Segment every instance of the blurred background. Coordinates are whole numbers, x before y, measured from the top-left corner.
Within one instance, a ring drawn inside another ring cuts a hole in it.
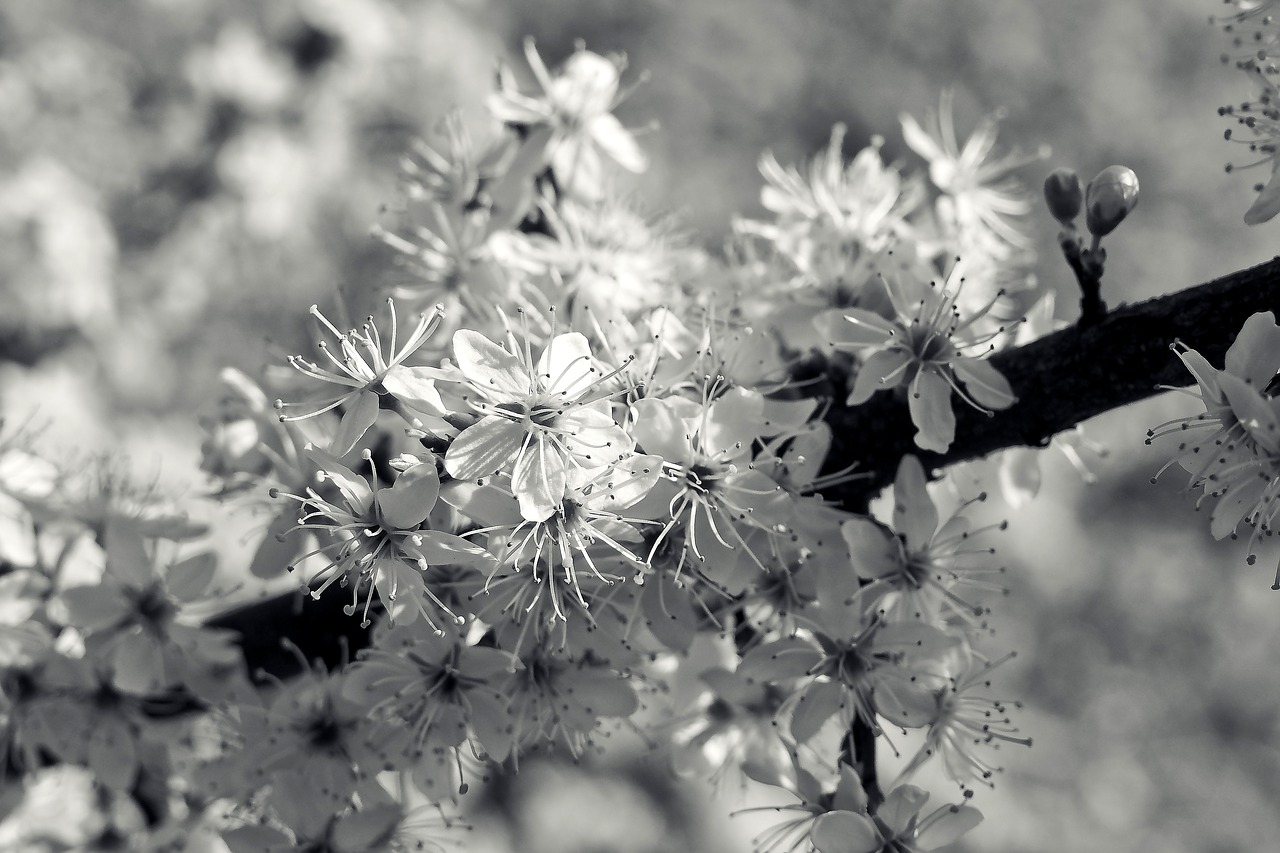
[[[1218,0],[520,0],[112,0],[4,0],[0,23],[0,412],[41,432],[41,449],[64,459],[123,450],[138,473],[177,496],[200,494],[198,414],[216,403],[218,370],[229,364],[252,374],[301,345],[307,306],[376,287],[398,272],[368,229],[394,195],[397,156],[452,109],[477,112],[501,57],[525,75],[520,39],[531,34],[549,63],[559,63],[581,38],[592,50],[626,52],[632,72],[652,75],[617,112],[629,127],[657,126],[641,135],[654,165],[628,189],[653,216],[672,214],[711,248],[723,244],[733,213],[760,214],[757,157],[770,148],[784,164],[804,160],[826,143],[834,121],[850,125],[846,154],[882,134],[886,159],[916,163],[900,136],[898,113],[924,114],[952,86],[961,133],[998,106],[1007,109],[1001,141],[1028,150],[1049,143],[1053,158],[1023,173],[1032,188],[1057,164],[1091,175],[1114,162],[1135,168],[1142,182],[1142,204],[1111,240],[1105,295],[1113,305],[1173,291],[1272,257],[1280,222],[1249,229],[1240,222],[1260,173],[1225,175],[1222,164],[1246,152],[1223,141],[1217,106],[1253,96],[1243,76],[1220,65],[1224,37],[1206,22]],[[1099,482],[1088,486],[1061,453],[1043,453],[1044,490],[1028,507],[985,507],[1011,526],[996,544],[1009,564],[1013,595],[1000,603],[989,650],[1020,652],[997,676],[998,693],[1025,702],[1018,721],[1036,746],[1004,751],[1005,774],[974,800],[988,819],[955,849],[978,851],[1162,850],[1168,853],[1274,849],[1280,823],[1273,796],[1280,788],[1280,675],[1271,652],[1280,642],[1280,594],[1269,589],[1275,551],[1246,567],[1241,543],[1214,543],[1175,471],[1149,485],[1167,453],[1142,446],[1146,428],[1196,410],[1191,399],[1169,395],[1092,421],[1086,431],[1110,453],[1089,463]],[[594,769],[541,765],[488,791],[475,845],[523,851],[745,851],[768,820],[725,817],[757,794],[672,784],[655,768],[620,754]],[[1040,281],[1060,290],[1059,317],[1073,319],[1076,299],[1047,214],[1039,217]],[[993,473],[977,467],[960,475],[976,491]],[[942,779],[923,778],[938,799],[950,790]]]

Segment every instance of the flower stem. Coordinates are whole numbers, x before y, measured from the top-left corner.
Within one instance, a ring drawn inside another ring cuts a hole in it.
[[[874,813],[884,801],[885,797],[879,785],[876,761],[876,735],[872,726],[859,715],[855,715],[854,721],[842,741],[840,761],[853,767],[859,775],[867,799],[869,812]]]
[[[1059,237],[1060,244],[1064,257],[1075,276],[1082,293],[1081,302],[1081,315],[1077,324],[1081,329],[1098,324],[1106,315],[1106,306],[1101,297],[1101,282],[1106,254],[1100,243],[1102,238],[1095,236],[1089,249],[1085,251],[1073,231],[1063,231]]]

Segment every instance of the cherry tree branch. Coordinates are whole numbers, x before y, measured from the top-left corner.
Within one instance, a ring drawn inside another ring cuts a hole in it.
[[[1280,258],[1183,291],[1114,310],[1092,325],[1070,327],[1020,347],[994,354],[991,362],[1005,375],[1019,399],[1012,407],[989,417],[954,400],[958,425],[953,446],[943,455],[917,449],[906,400],[882,391],[859,408],[834,407],[827,417],[836,437],[828,466],[835,471],[853,463],[869,475],[823,493],[851,510],[864,510],[869,500],[893,480],[899,460],[909,452],[918,455],[927,467],[937,468],[979,458],[1009,447],[1045,445],[1055,435],[1093,416],[1150,397],[1164,385],[1185,386],[1192,380],[1168,347],[1177,338],[1200,351],[1212,364],[1219,364],[1245,319],[1253,313],[1268,310],[1280,315]],[[333,665],[343,653],[335,637],[345,634],[351,655],[367,642],[367,633],[358,630],[359,619],[341,613],[344,597],[330,595],[298,607],[298,592],[241,607],[212,619],[211,626],[239,630],[251,674],[261,669],[285,677],[297,669],[294,657],[281,651],[280,640],[289,638],[310,658],[319,656]]]
[[[1170,351],[1169,344],[1179,339],[1198,350],[1212,363],[1218,365],[1248,315],[1268,309],[1280,315],[1280,258],[1192,288],[1106,313],[1100,297],[1100,268],[1096,277],[1064,241],[1064,252],[1083,290],[1082,315],[1077,324],[1023,346],[993,355],[991,361],[1009,381],[1018,399],[1011,408],[989,415],[954,401],[957,415],[956,439],[945,454],[929,453],[916,448],[909,410],[902,395],[883,391],[860,407],[835,407],[828,415],[835,439],[828,465],[837,471],[853,463],[870,475],[823,494],[851,510],[864,512],[870,500],[893,480],[899,459],[914,452],[927,467],[939,468],[1017,446],[1044,446],[1056,435],[1096,415],[1153,396],[1165,386],[1182,386],[1192,381],[1181,362]],[[876,775],[876,740],[858,718],[844,741],[845,760],[857,767],[870,802],[883,798]]]
[[[1153,396],[1165,386],[1187,386],[1194,381],[1168,346],[1177,339],[1198,350],[1212,364],[1219,365],[1247,316],[1264,310],[1280,314],[1280,257],[1174,294],[1118,308],[1090,324],[1070,327],[1019,347],[994,354],[990,362],[1005,375],[1018,399],[1012,407],[989,416],[952,398],[957,420],[955,441],[945,454],[923,451],[914,445],[914,430],[905,400],[883,391],[859,407],[835,407],[827,417],[836,439],[828,462],[834,471],[853,463],[870,476],[824,492],[824,496],[851,508],[862,507],[893,480],[898,462],[905,454],[917,454],[926,467],[941,468],[1013,447],[1046,445],[1052,437],[1092,417]]]

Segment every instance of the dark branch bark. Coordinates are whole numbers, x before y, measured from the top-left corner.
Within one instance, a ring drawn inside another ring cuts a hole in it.
[[[1008,447],[1045,445],[1053,436],[1091,417],[1154,395],[1161,385],[1187,386],[1192,380],[1168,346],[1177,338],[1199,351],[1212,363],[1218,365],[1248,315],[1269,310],[1280,316],[1280,257],[1271,261],[1178,293],[1114,310],[1093,326],[1068,328],[1024,346],[996,354],[992,360],[1010,382],[1019,399],[1011,408],[990,417],[956,402],[957,438],[946,454],[927,453],[914,446],[914,431],[905,402],[884,391],[859,408],[834,408],[828,417],[836,436],[829,467],[836,470],[856,461],[869,476],[823,494],[851,508],[861,507],[893,479],[899,460],[909,452],[920,456],[925,465],[936,468],[978,458]],[[332,662],[340,655],[337,637],[345,634],[352,655],[368,641],[357,617],[348,617],[340,611],[346,597],[330,595],[299,608],[295,592],[220,615],[211,624],[240,631],[251,674],[260,668],[284,676],[296,670],[296,659],[281,649],[280,640],[289,637],[309,658],[322,657]]]
[[[238,630],[250,676],[256,679],[260,671],[282,678],[289,678],[301,672],[301,662],[281,641],[288,639],[302,651],[308,661],[321,660],[332,670],[370,643],[370,629],[360,627],[361,616],[347,616],[342,607],[350,603],[350,596],[336,589],[316,600],[301,591],[293,591],[241,606],[209,621],[210,627]]]
[[[872,476],[823,493],[825,497],[859,507],[894,480],[898,459],[915,453],[927,467],[938,468],[981,457],[1012,446],[1043,446],[1054,436],[1094,416],[1158,394],[1161,385],[1186,386],[1194,381],[1168,346],[1177,339],[1198,351],[1218,366],[1248,315],[1269,310],[1280,316],[1280,257],[1268,262],[1174,294],[1118,308],[1094,325],[1070,327],[1015,349],[995,354],[990,360],[1009,381],[1019,400],[1011,407],[990,417],[952,398],[957,418],[956,439],[943,455],[922,451],[914,445],[915,432],[905,402],[883,391],[858,408],[835,408],[827,418],[836,436],[830,465],[836,469],[855,462]]]

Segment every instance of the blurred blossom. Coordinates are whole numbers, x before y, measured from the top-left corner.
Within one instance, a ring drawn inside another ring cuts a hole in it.
[[[51,329],[71,324],[86,329],[104,329],[114,315],[114,277],[117,249],[112,229],[102,213],[100,200],[96,192],[56,160],[37,157],[27,160],[16,174],[0,185],[0,306],[4,307],[2,325],[16,323]]]
[[[225,99],[253,112],[264,113],[281,107],[292,93],[293,83],[291,70],[282,54],[271,52],[261,37],[241,21],[224,27],[213,44],[206,49],[194,52],[186,59],[187,74],[197,89],[204,89],[214,96]]]
[[[92,774],[86,769],[65,765],[42,770],[28,788],[29,793],[18,810],[0,823],[0,849],[38,851],[42,849],[54,850],[81,849],[102,827],[103,817],[94,804],[94,788]]]
[[[972,241],[974,232],[983,233],[996,240],[981,240],[984,247],[998,257],[1005,257],[1008,247],[1028,249],[1033,243],[1016,221],[1031,211],[1032,205],[1022,187],[1012,176],[1013,171],[1048,156],[1046,147],[1029,156],[1015,150],[998,156],[994,155],[999,120],[1004,116],[1003,111],[985,117],[963,145],[958,142],[953,115],[953,91],[947,90],[943,93],[940,110],[928,114],[926,130],[905,112],[900,118],[906,143],[929,164],[929,179],[950,199],[950,204],[940,210],[940,216],[960,234],[962,242]]]
[[[11,567],[29,567],[37,563],[35,520],[21,499],[25,497],[45,498],[53,491],[57,475],[56,469],[47,461],[17,446],[5,446],[10,442],[2,442],[0,446],[0,565],[7,564]]]
[[[317,187],[324,185],[324,177],[332,177],[331,164],[317,162],[316,152],[279,129],[264,127],[247,132],[228,145],[219,160],[219,174],[242,196],[245,229],[253,236],[267,242],[286,238],[303,222],[309,219]]]
[[[12,61],[0,61],[0,109],[7,117],[7,123],[14,127],[25,127],[33,117],[36,109],[35,94],[27,80],[23,76],[20,66]]]
[[[597,318],[633,317],[656,302],[658,293],[670,292],[672,298],[677,295],[674,284],[678,240],[663,233],[662,225],[649,223],[641,214],[619,199],[607,197],[598,203],[565,202],[549,218],[554,238],[548,239],[535,235],[528,240],[532,257],[546,266],[575,310],[592,312]]]
[[[396,48],[406,22],[400,10],[390,3],[379,0],[303,0],[300,5],[304,19],[315,25],[338,34],[346,49],[365,59],[377,59]]]
[[[606,189],[606,159],[630,172],[639,173],[648,169],[648,159],[633,136],[611,112],[627,94],[621,87],[621,73],[627,65],[621,56],[606,57],[579,47],[553,76],[538,53],[532,39],[525,41],[526,58],[543,92],[541,97],[532,97],[519,92],[509,70],[500,75],[501,89],[488,100],[489,109],[495,117],[509,124],[520,126],[546,125],[553,130],[548,152],[551,167],[561,191],[585,200],[598,200]]]
[[[876,137],[849,162],[845,162],[842,152],[846,127],[838,124],[833,129],[828,147],[812,161],[806,174],[795,167],[782,167],[771,153],[764,154],[759,160],[759,170],[767,182],[761,193],[761,204],[779,217],[776,229],[744,221],[739,227],[749,232],[762,233],[788,246],[779,236],[789,236],[801,245],[809,241],[851,244],[854,249],[876,251],[891,243],[893,237],[907,231],[906,216],[920,205],[923,197],[919,183],[904,178],[899,167],[885,164],[879,154],[884,139]]]

